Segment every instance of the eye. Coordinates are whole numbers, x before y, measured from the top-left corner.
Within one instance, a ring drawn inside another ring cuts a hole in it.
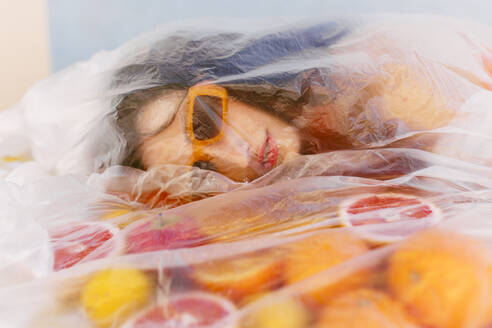
[[[193,117],[193,131],[196,139],[201,140],[205,140],[210,139],[216,136],[220,133],[222,126],[222,117],[223,113],[222,108],[222,99],[212,96],[199,96],[194,100]]]
[[[213,164],[207,161],[195,161],[192,166],[195,167],[197,167],[201,169],[213,171],[217,171],[217,167]]]

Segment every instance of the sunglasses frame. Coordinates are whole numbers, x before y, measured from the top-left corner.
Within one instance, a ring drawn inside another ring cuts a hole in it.
[[[202,149],[206,146],[217,142],[223,138],[224,130],[222,127],[218,134],[212,138],[204,140],[197,139],[194,133],[193,126],[194,105],[196,97],[201,96],[211,96],[220,98],[222,101],[222,125],[227,123],[228,99],[228,94],[226,89],[214,84],[200,84],[191,87],[188,91],[187,98],[186,125],[186,129],[188,136],[192,143],[193,152],[192,164],[198,160],[206,160],[202,155]]]

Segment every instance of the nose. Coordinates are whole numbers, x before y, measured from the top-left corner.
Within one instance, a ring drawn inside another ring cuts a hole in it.
[[[218,141],[203,148],[202,150],[202,154],[207,161],[214,167],[216,171],[234,180],[238,181],[250,179],[254,179],[261,174],[258,168],[254,166],[254,161],[252,161],[252,155],[251,142],[238,128],[228,125],[223,125],[223,137]]]
[[[248,165],[250,154],[250,144],[240,130],[224,123],[223,130],[223,137],[217,142],[204,148],[204,154],[211,156],[213,158],[223,158],[228,161],[236,163],[242,167],[246,167]]]

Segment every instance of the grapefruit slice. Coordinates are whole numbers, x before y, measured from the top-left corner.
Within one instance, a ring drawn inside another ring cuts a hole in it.
[[[54,229],[49,233],[54,253],[54,270],[57,271],[68,268],[82,261],[98,259],[110,256],[119,253],[123,247],[119,229],[108,223],[100,222],[84,222],[61,226]]]
[[[204,243],[204,236],[191,220],[185,220],[178,218],[171,218],[162,216],[158,216],[152,220],[129,227],[130,230],[126,233],[126,252],[129,254],[146,252],[169,249],[174,249],[197,246]]]
[[[167,302],[153,306],[142,312],[122,327],[127,328],[142,328],[151,327],[174,328],[195,328],[218,327],[231,328],[235,327],[233,315],[236,311],[235,306],[225,298],[203,292],[190,292],[171,297]]]
[[[362,237],[370,241],[386,243],[394,242],[402,239],[417,231],[421,230],[442,221],[442,213],[440,209],[428,200],[419,197],[406,194],[394,193],[384,193],[382,194],[366,194],[351,198],[345,201],[340,205],[339,212],[339,216],[342,224],[347,227],[355,227],[355,231]]]
[[[234,300],[239,300],[246,296],[266,291],[278,284],[280,277],[280,264],[276,256],[271,252],[260,252],[238,257],[203,263],[194,267],[191,274],[193,279],[201,285],[211,291],[220,293]]]

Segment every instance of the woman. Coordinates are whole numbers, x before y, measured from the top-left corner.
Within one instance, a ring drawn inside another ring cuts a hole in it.
[[[34,158],[50,174],[81,173],[87,175],[120,164],[146,169],[163,165],[195,166],[216,171],[236,181],[251,181],[299,155],[322,153],[337,150],[378,148],[392,146],[417,148],[449,154],[443,127],[454,127],[463,130],[463,116],[483,117],[483,108],[463,111],[461,106],[492,83],[483,61],[485,32],[472,25],[457,25],[455,21],[433,17],[390,16],[281,26],[237,26],[214,24],[223,28],[202,27],[161,29],[135,40],[112,52],[98,54],[88,62],[78,64],[40,83],[30,90],[19,107],[1,116],[14,115],[0,130],[0,145],[11,145],[13,133],[28,137]]]
[[[299,155],[320,153],[333,150],[377,148],[397,141],[397,146],[430,148],[435,141],[415,134],[444,126],[452,120],[462,102],[437,91],[434,81],[420,72],[422,67],[404,52],[408,44],[398,45],[391,34],[334,22],[286,29],[267,34],[215,33],[209,34],[185,32],[178,33],[154,43],[146,53],[140,54],[117,72],[113,80],[116,87],[135,85],[131,91],[122,95],[117,106],[117,124],[128,143],[128,152],[123,164],[146,169],[163,164],[190,165],[218,172],[236,181],[251,181],[265,174],[275,167]],[[406,32],[409,24],[397,27]],[[139,88],[143,80],[149,88]],[[417,31],[410,36],[414,38],[422,32]]]
[[[125,139],[130,141],[130,152],[123,164],[146,169],[157,164],[191,165],[219,172],[236,181],[251,181],[297,155],[312,151],[307,146],[307,139],[297,127],[295,120],[299,115],[303,106],[307,103],[311,81],[319,72],[319,68],[280,67],[283,63],[304,56],[307,51],[321,54],[347,33],[347,29],[336,23],[326,23],[258,37],[249,37],[242,34],[222,33],[199,37],[185,34],[172,36],[156,43],[138,65],[130,65],[120,70],[115,77],[115,84],[119,86],[146,79],[150,71],[159,86],[148,89],[134,91],[125,95],[117,107],[118,125],[125,134]],[[281,68],[266,74],[256,72],[264,68]]]

